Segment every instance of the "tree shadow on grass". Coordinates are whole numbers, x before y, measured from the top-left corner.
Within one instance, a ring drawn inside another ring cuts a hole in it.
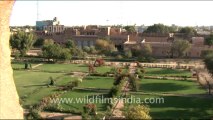
[[[191,88],[188,86],[182,85],[178,85],[174,83],[147,83],[143,84],[140,84],[140,89],[139,87],[140,91],[158,92],[168,92],[181,90],[185,90]]]
[[[161,96],[161,98],[164,98],[164,103],[158,104],[147,104],[149,105],[151,110],[150,112],[151,116],[155,119],[169,119],[173,118],[177,119],[177,118],[181,119],[198,118],[196,119],[210,118],[210,116],[213,116],[213,109],[212,111],[213,105],[213,101],[212,103],[213,98],[209,99],[203,98],[189,97],[165,96]]]
[[[184,109],[168,110],[156,112],[152,112],[151,110],[150,115],[151,115],[153,119],[211,119],[211,118],[213,115],[213,114],[209,114],[207,111],[207,109],[203,109],[193,108],[194,109],[187,108],[189,109]]]

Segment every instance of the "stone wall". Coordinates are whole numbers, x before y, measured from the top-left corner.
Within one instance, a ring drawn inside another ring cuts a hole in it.
[[[11,1],[0,1],[0,119],[23,119],[23,111],[19,103],[19,99],[14,82],[13,77],[13,72],[11,66],[11,60],[10,56],[11,52],[9,46],[9,39],[10,35],[9,28],[9,22],[10,16],[14,2],[14,0],[9,0]]]

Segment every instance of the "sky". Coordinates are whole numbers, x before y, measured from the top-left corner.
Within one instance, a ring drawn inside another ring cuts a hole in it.
[[[147,25],[147,26],[155,24],[160,23],[167,25],[171,25],[173,24],[181,26],[209,26],[213,25],[213,14],[212,16],[213,8],[213,1],[38,1],[16,1],[14,5],[13,10],[10,21],[10,25],[13,26],[36,25],[36,20],[51,20],[55,17],[57,17],[61,24],[66,26],[87,25],[134,25],[132,24],[141,25]],[[36,17],[38,13],[38,18]]]

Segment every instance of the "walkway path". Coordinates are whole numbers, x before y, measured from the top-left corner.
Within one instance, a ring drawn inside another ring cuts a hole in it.
[[[121,109],[124,108],[124,103],[123,99],[119,99],[114,106],[114,108],[112,112],[113,117],[118,118],[125,118],[125,116],[123,116],[122,111]],[[122,88],[122,95],[120,96],[125,96],[128,91],[129,93],[129,82],[127,81],[125,81],[124,86]],[[135,64],[130,64],[129,69],[129,73],[131,74],[135,74],[136,70],[136,66],[133,65]]]
[[[57,119],[61,120],[62,119],[67,120],[65,119],[69,120],[71,119],[74,120],[78,120],[82,119],[82,117],[77,115],[67,114],[69,113],[64,113],[50,112],[41,112],[40,114],[42,118],[47,119]]]
[[[41,63],[33,66],[31,67],[34,68],[35,68],[44,64]]]

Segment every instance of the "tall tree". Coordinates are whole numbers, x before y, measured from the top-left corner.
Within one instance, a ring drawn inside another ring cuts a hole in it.
[[[205,39],[205,44],[210,46],[213,45],[213,34],[210,35],[210,36]]]
[[[211,53],[209,53],[209,54],[205,56],[204,61],[206,67],[211,75],[213,76],[213,52]]]
[[[15,34],[11,35],[10,40],[10,44],[14,50],[14,48],[18,50],[19,50],[19,51],[21,55],[22,56],[26,55],[26,53],[33,45],[35,40],[35,36],[31,33],[26,33],[22,31],[19,31]]]
[[[143,49],[142,50],[142,55],[145,57],[150,57],[152,54],[152,48],[150,44],[145,44]]]
[[[182,33],[186,34],[185,35],[190,37],[191,36],[195,36],[197,33],[195,29],[191,27],[185,27],[181,28],[179,32]]]
[[[128,33],[132,33],[136,32],[135,27],[135,25],[131,26],[125,26],[124,28]]]
[[[187,40],[183,40],[179,39],[178,40],[174,40],[172,44],[171,49],[172,57],[174,54],[178,56],[176,57],[183,57],[185,54],[190,48],[190,44]]]
[[[155,24],[153,25],[148,27],[144,32],[145,33],[158,33],[163,34],[173,32],[175,31],[173,28],[162,24]]]

